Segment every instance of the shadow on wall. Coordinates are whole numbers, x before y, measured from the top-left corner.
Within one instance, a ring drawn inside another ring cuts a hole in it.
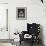
[[[40,25],[40,38],[42,41],[42,45],[45,46],[44,43],[43,31],[43,27],[44,26]]]

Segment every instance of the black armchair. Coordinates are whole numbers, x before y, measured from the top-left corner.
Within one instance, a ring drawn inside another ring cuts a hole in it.
[[[34,42],[38,42],[39,44],[39,38],[40,28],[40,24],[33,23],[31,24],[27,23],[27,31],[22,31],[22,34],[18,35],[20,36],[20,45],[22,41],[24,41],[25,38],[24,37],[25,34],[33,35],[32,36],[30,39],[30,40],[33,45]]]

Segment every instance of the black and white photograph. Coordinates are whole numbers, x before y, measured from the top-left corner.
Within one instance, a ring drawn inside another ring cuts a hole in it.
[[[27,8],[25,7],[16,7],[16,19],[20,20],[19,19],[21,20],[24,19],[22,20],[27,19]]]
[[[46,0],[0,0],[0,46],[46,46]]]

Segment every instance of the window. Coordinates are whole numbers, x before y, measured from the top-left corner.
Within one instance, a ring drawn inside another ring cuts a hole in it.
[[[8,30],[8,4],[0,4],[0,31],[4,31]]]

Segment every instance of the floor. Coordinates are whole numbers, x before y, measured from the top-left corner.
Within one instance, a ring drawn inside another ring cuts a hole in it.
[[[0,43],[0,46],[12,46],[11,43]]]
[[[18,46],[31,46],[29,43],[22,42],[22,44]],[[33,46],[44,46],[41,44],[35,44]]]
[[[0,43],[0,46],[17,46],[15,45],[10,44],[12,43]],[[21,45],[17,43],[17,45],[18,46],[31,46],[29,43],[23,42],[22,41]],[[33,46],[43,46],[41,44],[39,45],[35,44],[37,45],[34,44]]]

